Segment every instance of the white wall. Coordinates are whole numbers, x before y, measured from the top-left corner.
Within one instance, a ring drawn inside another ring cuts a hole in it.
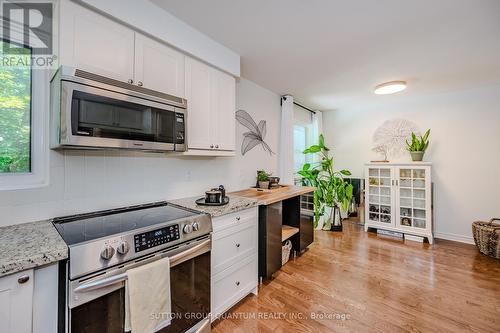
[[[324,112],[324,130],[327,142],[333,149],[337,169],[346,168],[351,170],[356,177],[364,177],[363,164],[372,159],[381,159],[371,150],[373,132],[387,119],[402,118],[414,121],[422,131],[431,127],[430,147],[424,160],[433,162],[433,181],[435,185],[435,219],[434,230],[437,237],[472,242],[471,223],[476,220],[488,220],[492,217],[500,215],[500,178],[498,174],[500,167],[500,85],[471,90],[426,96],[412,99],[399,98],[392,102],[390,96],[381,96],[380,101],[369,106],[354,106],[340,110]]]
[[[202,158],[196,157],[173,157],[162,154],[131,152],[91,152],[69,151],[62,153],[50,150],[50,185],[44,188],[14,191],[0,191],[0,226],[39,220],[64,215],[141,203],[199,195],[202,196],[205,190],[223,183],[230,192],[254,185],[256,170],[263,168],[273,172],[277,171],[277,155],[271,156],[259,146],[250,151],[243,157],[240,153],[242,134],[246,129],[237,123],[236,127],[237,157]],[[280,110],[280,97],[273,93],[245,79],[241,79],[237,84],[236,94],[237,109],[244,109],[252,115],[257,123],[261,119],[267,120],[267,134],[266,141],[276,152],[278,147]]]

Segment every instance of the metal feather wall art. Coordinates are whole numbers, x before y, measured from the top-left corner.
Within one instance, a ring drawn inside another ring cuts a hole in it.
[[[243,139],[241,147],[241,152],[243,156],[249,151],[260,144],[266,152],[267,150],[272,156],[274,153],[268,144],[264,140],[266,133],[266,120],[260,120],[258,124],[254,121],[252,117],[244,110],[238,110],[236,113],[236,119],[240,124],[249,129],[249,132],[243,133]]]
[[[404,119],[392,119],[384,122],[381,126],[377,128],[373,136],[373,151],[384,155],[384,161],[387,161],[388,155],[395,157],[401,156],[406,150],[406,140],[411,138],[411,133],[414,132],[419,135],[420,135],[416,124],[411,121]]]

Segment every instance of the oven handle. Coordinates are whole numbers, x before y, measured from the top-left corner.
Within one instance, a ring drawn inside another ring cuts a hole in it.
[[[177,254],[170,257],[170,266],[171,268],[193,258],[210,251],[211,247],[211,240],[207,239],[201,243],[194,246],[182,252]],[[109,286],[116,283],[122,282],[127,280],[127,271],[123,273],[119,274],[104,278],[104,279],[93,281],[83,284],[74,289],[74,292],[84,292],[92,290],[98,289]],[[168,256],[168,252],[162,254],[157,258],[154,261],[164,258]]]

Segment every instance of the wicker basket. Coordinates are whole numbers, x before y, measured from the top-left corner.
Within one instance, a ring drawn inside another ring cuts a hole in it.
[[[500,221],[500,218],[494,218],[487,222],[480,222],[482,221],[473,222],[472,227],[472,231],[475,243],[481,253],[495,258],[500,260],[500,223],[494,221]]]

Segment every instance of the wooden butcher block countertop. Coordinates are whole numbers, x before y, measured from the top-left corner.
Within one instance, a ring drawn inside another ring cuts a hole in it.
[[[291,185],[281,189],[274,191],[262,192],[251,189],[242,190],[237,192],[233,192],[230,194],[237,196],[249,198],[258,200],[259,205],[268,205],[290,198],[312,192],[315,190],[315,187],[301,186],[293,186]]]

